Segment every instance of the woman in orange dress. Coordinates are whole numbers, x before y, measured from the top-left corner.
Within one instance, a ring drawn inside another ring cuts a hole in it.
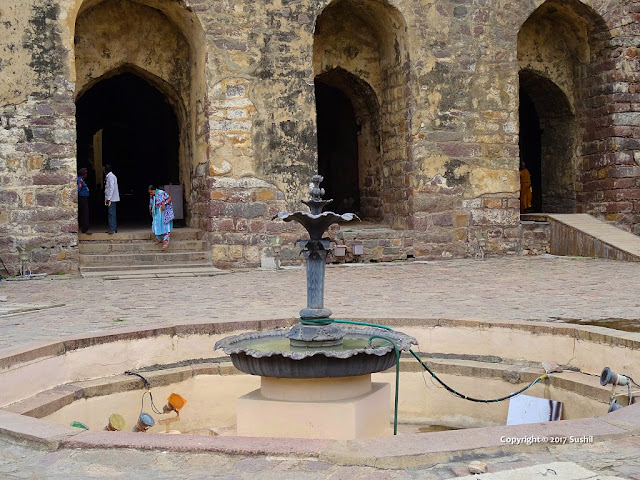
[[[521,189],[520,194],[520,206],[521,212],[525,212],[532,207],[532,192],[530,172],[528,170],[523,160],[520,160],[520,171],[519,169]]]

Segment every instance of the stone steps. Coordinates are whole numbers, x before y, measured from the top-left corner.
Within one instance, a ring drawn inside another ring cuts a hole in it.
[[[127,269],[97,270],[92,270],[90,266],[88,269],[83,269],[82,276],[86,278],[95,277],[101,277],[106,280],[132,279],[153,278],[192,277],[197,277],[212,276],[232,273],[234,270],[224,270],[218,269],[209,265],[174,265],[169,267],[158,265],[152,266],[135,266]]]
[[[413,232],[408,230],[396,230],[386,227],[378,225],[363,225],[359,224],[349,225],[342,224],[336,238],[343,241],[347,247],[347,251],[346,261],[353,261],[352,250],[354,244],[362,244],[364,254],[359,259],[360,261],[371,262],[385,262],[397,260],[405,260],[414,256],[413,245]]]
[[[116,253],[127,254],[155,252],[161,250],[161,246],[155,244],[152,238],[144,241],[112,242],[105,241],[87,242],[80,242],[79,249],[80,254],[89,255],[102,255]],[[207,248],[207,242],[202,240],[175,240],[172,238],[170,244],[170,250],[174,252],[181,251],[205,251]]]
[[[144,229],[127,230],[121,231],[115,234],[108,234],[103,232],[99,233],[94,233],[90,235],[84,234],[78,234],[78,239],[81,243],[96,242],[122,243],[149,240],[154,238],[150,228]],[[176,228],[171,233],[171,237],[172,241],[179,240],[202,240],[204,236],[204,232],[200,230],[191,228]]]
[[[117,272],[121,274],[125,272],[145,272],[157,270],[168,271],[175,273],[192,272],[196,269],[207,269],[212,267],[211,251],[202,231],[194,229],[182,228],[172,231],[170,243],[168,249],[163,250],[161,246],[154,243],[154,237],[149,229],[143,229],[123,231],[116,234],[96,233],[92,235],[79,235],[80,267],[81,274],[87,276],[97,276],[111,272]]]
[[[97,254],[83,255],[80,256],[80,263],[81,267],[88,266],[102,266],[106,267],[119,266],[118,267],[142,265],[146,266],[153,265],[159,265],[165,267],[169,264],[205,264],[210,261],[211,257],[210,252],[202,251],[191,251],[173,252],[160,250],[156,252],[126,253]]]

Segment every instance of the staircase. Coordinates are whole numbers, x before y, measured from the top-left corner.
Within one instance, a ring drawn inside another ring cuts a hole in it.
[[[169,249],[163,250],[161,245],[156,245],[150,229],[125,231],[116,234],[96,233],[91,235],[79,234],[80,271],[82,276],[104,276],[120,274],[177,273],[198,273],[205,274],[210,271],[218,271],[212,267],[211,252],[207,241],[203,240],[203,232],[197,229],[181,228],[172,231]]]
[[[396,260],[404,260],[414,257],[413,238],[413,232],[408,230],[396,230],[376,224],[368,224],[365,222],[353,222],[348,224],[341,224],[337,238],[346,244],[348,250],[346,258],[346,261],[354,261],[353,256],[351,254],[354,244],[361,244],[363,247],[363,254],[358,261],[369,262],[388,262]]]

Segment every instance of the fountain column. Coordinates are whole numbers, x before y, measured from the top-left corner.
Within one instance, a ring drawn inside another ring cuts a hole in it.
[[[308,241],[301,241],[303,248],[303,254],[306,261],[307,295],[307,307],[299,311],[301,319],[312,319],[329,318],[333,312],[329,309],[324,307],[324,288],[326,257],[328,252],[329,242],[321,240],[314,242],[310,240]]]

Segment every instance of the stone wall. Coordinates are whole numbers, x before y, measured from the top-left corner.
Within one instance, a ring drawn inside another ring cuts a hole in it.
[[[581,172],[583,189],[578,198],[584,212],[594,215],[640,235],[640,49],[637,44],[640,33],[640,6],[635,2],[617,2],[601,12],[607,23],[604,35],[607,40],[601,56],[593,61],[589,69],[585,88],[590,92],[584,103],[589,112],[584,139],[580,150],[583,156],[583,167]]]
[[[201,198],[197,206],[201,219],[200,228],[207,232],[207,237],[212,248],[212,255],[214,266],[222,268],[234,266],[253,267],[260,266],[262,257],[274,257],[272,249],[276,241],[281,247],[281,260],[283,265],[299,263],[299,249],[294,246],[295,241],[303,236],[304,230],[296,224],[271,219],[279,212],[287,210],[287,205],[281,192],[271,184],[256,178],[246,177],[239,179],[228,177],[210,177],[204,187],[197,190],[209,193]]]
[[[19,268],[18,249],[28,249],[30,257],[29,263],[33,272],[71,272],[77,270],[77,191],[75,185],[75,106],[73,100],[74,84],[68,80],[68,67],[58,25],[60,11],[57,5],[46,2],[35,3],[12,2],[0,6],[2,29],[0,36],[0,75],[2,82],[0,89],[0,258],[11,275],[17,273]]]
[[[361,186],[369,218],[383,227],[410,232],[400,235],[403,253],[387,251],[388,255],[442,258],[475,255],[481,243],[488,254],[520,253],[518,111],[522,72],[533,72],[562,92],[573,123],[563,135],[571,141],[548,143],[545,156],[566,158],[559,176],[568,179],[549,189],[572,190],[568,196],[555,195],[557,208],[589,212],[640,233],[640,66],[639,61],[640,7],[628,0],[529,0],[515,1],[407,0],[305,0],[297,2],[238,0],[18,0],[0,5],[0,181],[1,258],[15,268],[18,245],[37,246],[33,257],[44,271],[76,269],[75,138],[74,101],[81,88],[123,64],[130,64],[173,85],[183,109],[181,129],[181,175],[186,187],[188,224],[207,230],[217,265],[257,265],[278,235],[285,244],[285,258],[298,261],[291,243],[302,233],[292,225],[269,221],[276,211],[296,209],[317,166],[317,150],[314,81],[316,76],[344,70],[350,80],[335,84],[351,98],[361,125]],[[165,45],[153,55],[151,26],[140,32],[126,22],[152,10],[140,22],[161,26]],[[124,20],[94,31],[81,23],[117,7]],[[557,106],[549,105],[545,131],[555,132]],[[148,42],[137,46],[127,40],[134,33]],[[549,39],[557,31],[563,42]],[[316,23],[325,14],[329,24]]]

